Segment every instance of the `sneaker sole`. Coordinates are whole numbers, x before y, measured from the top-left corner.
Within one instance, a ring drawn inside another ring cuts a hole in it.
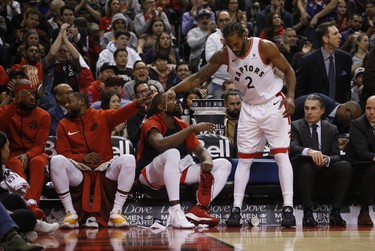
[[[45,231],[37,230],[33,230],[40,234],[48,235],[53,233],[57,231],[60,227],[59,225],[57,228],[53,228],[52,230]]]
[[[77,228],[79,227],[79,223],[77,222],[74,224],[61,224],[60,228],[66,229],[70,229]]]
[[[195,228],[195,225],[194,224],[187,226],[180,226],[182,225],[176,226],[172,224],[173,229],[174,228],[183,229],[188,229]]]
[[[111,220],[110,222],[109,220],[108,225],[110,227],[123,228],[130,227],[130,224],[127,222],[119,224],[115,223],[114,224]]]
[[[187,213],[186,216],[187,219],[191,221],[196,225],[201,224],[206,224],[210,226],[211,227],[215,226],[219,224],[219,220],[216,220],[216,221],[211,218],[202,218],[198,217],[195,215],[191,213]]]
[[[346,222],[342,224],[338,224],[334,221],[330,221],[330,226],[346,226],[347,225]]]
[[[239,222],[234,222],[226,221],[225,223],[227,227],[240,227],[243,225]]]
[[[282,221],[281,225],[283,227],[292,227],[296,226],[296,221],[294,220],[295,221],[285,222],[283,223]]]

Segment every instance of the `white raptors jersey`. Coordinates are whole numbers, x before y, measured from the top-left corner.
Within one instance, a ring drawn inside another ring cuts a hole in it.
[[[260,38],[252,37],[250,41],[251,43],[249,50],[243,58],[236,57],[232,51],[227,46],[228,57],[229,55],[228,72],[234,85],[244,94],[243,100],[250,104],[262,104],[267,102],[274,98],[277,93],[280,92],[283,86],[283,80],[278,69],[270,63],[266,65],[262,60],[259,51],[259,46]]]

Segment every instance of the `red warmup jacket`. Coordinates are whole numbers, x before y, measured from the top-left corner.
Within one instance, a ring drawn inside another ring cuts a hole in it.
[[[0,92],[6,91],[9,80],[8,76],[5,71],[5,69],[0,64]]]
[[[85,114],[78,118],[65,118],[61,120],[58,126],[57,131],[56,147],[57,153],[81,163],[83,163],[83,158],[85,154],[92,152],[99,154],[103,163],[113,159],[111,133],[114,127],[135,115],[139,111],[136,107],[136,101],[116,110],[96,110],[89,108]],[[90,172],[84,171],[84,183],[73,189],[72,192],[73,203],[81,219],[85,213],[95,216],[101,225],[106,226],[108,221],[117,187],[117,183],[112,182],[104,176],[103,172]],[[94,194],[92,204],[90,204],[90,196],[92,188],[94,188]],[[93,169],[97,166],[90,165]]]
[[[142,168],[151,163],[152,159],[160,154],[149,144],[147,137],[149,132],[154,128],[160,132],[164,136],[166,135],[168,128],[166,123],[164,119],[160,113],[153,116],[145,122],[142,128],[136,159],[137,161],[137,165]],[[185,146],[187,150],[191,150],[195,148],[200,144],[195,134],[191,133],[185,140]],[[176,122],[182,130],[190,126],[186,122],[174,116]]]
[[[89,104],[91,105],[96,102],[102,100],[101,91],[100,84],[101,86],[102,81],[100,80],[96,80],[92,82],[91,82],[89,86],[86,88],[86,92],[89,100]],[[123,89],[120,94],[121,98],[123,98],[124,94],[124,93]]]
[[[113,131],[114,127],[135,115],[139,111],[136,107],[136,101],[135,101],[121,108],[114,110],[96,110],[89,108],[85,114],[78,118],[65,118],[61,120],[58,126],[57,131],[56,147],[57,153],[81,163],[83,163],[83,156],[91,152],[95,152],[100,155],[102,162],[106,162],[112,159],[113,155],[111,137],[111,132]]]
[[[41,108],[37,107],[29,114],[26,114],[18,108],[15,103],[9,105],[4,107],[0,110],[0,130],[5,131],[10,140],[10,151],[12,154],[17,153],[27,153],[30,159],[43,153],[45,149],[45,145],[48,138],[51,120],[49,113]]]
[[[87,90],[87,95],[89,100],[89,104],[91,105],[95,102],[101,100],[101,96],[100,89],[101,80],[96,80],[92,82],[91,82],[89,87],[87,87],[86,92]]]

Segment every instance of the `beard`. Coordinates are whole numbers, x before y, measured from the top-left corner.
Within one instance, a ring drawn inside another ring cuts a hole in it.
[[[27,57],[27,62],[31,65],[36,65],[37,61],[38,63],[38,58],[36,57]]]
[[[228,116],[235,119],[239,118],[240,110],[236,110],[230,111],[227,110],[226,112]]]
[[[69,118],[77,118],[79,116],[80,110],[81,109],[70,109],[67,114],[66,117]]]
[[[20,105],[21,109],[27,112],[31,112],[32,111],[36,108],[36,104],[29,104],[21,103]]]
[[[183,114],[182,113],[181,109],[175,109],[171,111],[167,111],[166,109],[165,113],[170,116],[174,116],[178,117]]]

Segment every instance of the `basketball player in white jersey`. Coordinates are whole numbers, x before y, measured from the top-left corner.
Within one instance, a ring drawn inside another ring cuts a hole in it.
[[[250,168],[254,158],[262,157],[266,140],[270,146],[270,150],[276,161],[279,169],[279,177],[284,201],[283,210],[283,217],[281,225],[286,227],[295,226],[295,218],[293,214],[293,173],[288,154],[290,139],[290,116],[294,111],[294,96],[296,81],[294,70],[272,42],[253,37],[247,38],[244,29],[240,23],[228,23],[223,30],[223,34],[226,44],[221,50],[216,52],[205,66],[199,71],[172,88],[177,92],[183,92],[193,89],[215,73],[218,68],[224,64],[228,65],[228,71],[234,84],[244,95],[239,119],[237,140],[238,144],[238,156],[239,160],[235,174],[234,189],[234,201],[231,215],[226,222],[227,226],[241,226],[241,220],[240,212],[246,187],[250,176]],[[286,98],[281,92],[284,80],[287,88]]]

